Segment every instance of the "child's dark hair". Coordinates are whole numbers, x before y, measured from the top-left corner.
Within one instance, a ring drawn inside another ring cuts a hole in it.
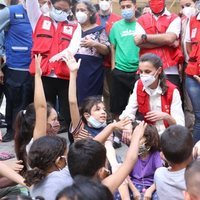
[[[109,189],[104,185],[100,182],[91,179],[91,178],[79,176],[77,177],[75,177],[73,185],[65,188],[57,195],[56,200],[60,200],[64,197],[68,199],[69,200],[113,200],[113,196]]]
[[[150,53],[145,53],[147,54],[142,55],[140,58],[139,62],[149,62],[157,69],[158,69],[163,66],[163,65],[162,61],[160,57],[154,54]],[[162,71],[159,76],[160,82],[160,86],[162,90],[162,93],[165,94],[166,90],[167,92],[168,86],[166,84],[166,78],[164,73],[163,70]]]
[[[95,24],[96,22],[96,14],[97,12],[95,7],[91,1],[85,0],[82,0],[78,1],[76,5],[75,8],[76,9],[77,4],[78,4],[82,3],[86,5],[87,9],[90,13],[89,19],[91,24]]]
[[[58,157],[64,155],[64,154],[67,149],[66,143],[66,139],[61,137],[55,136],[44,136],[34,141],[30,149],[28,156],[28,163],[32,170],[27,171],[25,174],[25,183],[29,186],[36,184],[42,180],[46,175],[48,169],[54,165]]]
[[[9,195],[0,199],[5,200],[33,200],[33,198],[29,196],[23,195]],[[35,197],[34,200],[45,200],[43,197],[39,196],[37,197]]]
[[[102,97],[100,96],[90,96],[92,97],[88,97],[84,99],[80,107],[80,114],[82,118],[82,120],[86,125],[87,123],[87,121],[84,116],[84,113],[88,113],[91,114],[91,110],[94,105],[96,105],[96,106],[100,103],[105,103],[102,101]]]
[[[22,160],[23,162],[24,167],[22,173],[23,174],[27,169],[27,157],[26,146],[28,145],[32,138],[35,124],[35,110],[33,102],[26,107],[26,110],[21,110],[17,115],[15,123],[15,149],[16,155],[18,160]],[[47,118],[50,116],[51,110],[53,107],[50,105],[52,104],[47,103]]]
[[[178,164],[183,163],[183,162],[188,160],[192,153],[193,145],[193,141],[192,136],[187,128],[180,125],[171,125],[171,126],[167,128],[161,136],[161,149],[164,155],[168,162],[169,162],[172,164]]]
[[[103,145],[97,141],[87,138],[89,139],[86,139],[80,140],[72,144],[69,149],[68,156],[68,165],[71,176],[74,177],[77,175],[80,175],[90,177],[94,177],[95,173],[101,168],[105,166],[106,156],[106,150],[104,146],[105,145]]]
[[[198,197],[199,199],[200,195],[199,193],[200,183],[200,160],[198,159],[199,160],[195,160],[186,167],[185,174],[185,178],[186,186],[188,193],[192,194],[193,195],[197,198]]]
[[[119,4],[123,1],[130,1],[134,4],[136,4],[136,0],[119,0]]]
[[[146,141],[145,142],[146,146],[152,147],[150,149],[151,152],[156,151],[160,151],[160,136],[159,136],[157,128],[153,125],[149,124],[145,127],[147,128],[145,129],[143,137],[144,137]],[[133,128],[134,130],[135,128],[135,127],[139,124],[135,122],[134,121]]]

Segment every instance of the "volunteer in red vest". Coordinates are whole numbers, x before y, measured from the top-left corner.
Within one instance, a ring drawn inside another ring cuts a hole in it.
[[[200,1],[196,1],[195,5],[197,12],[196,16],[191,17],[190,20],[186,29],[186,34],[185,38],[187,51],[189,55],[188,65],[187,66],[185,71],[186,75],[186,81],[185,86],[186,84],[186,89],[190,98],[192,104],[193,110],[195,117],[195,121],[193,133],[193,138],[194,142],[197,142],[200,138],[200,105],[199,101],[200,93],[200,85],[198,81],[198,77],[200,76]]]
[[[46,10],[43,15],[42,13],[37,0],[27,0],[26,3],[27,10],[31,25],[34,31],[33,36],[32,61],[30,65],[30,70],[31,74],[34,74],[35,67],[34,64],[35,63],[34,56],[36,54],[41,54],[42,56],[41,66],[42,72],[42,78],[46,99],[49,102],[55,107],[58,100],[59,114],[65,121],[61,123],[61,127],[66,127],[65,132],[70,125],[70,121],[68,98],[69,72],[68,68],[65,63],[61,58],[63,54],[67,53],[68,50],[74,55],[78,50],[81,38],[81,28],[79,24],[74,20],[70,21],[71,17],[71,4],[70,0],[48,0]],[[74,141],[73,140],[70,134],[69,135],[70,142]],[[50,62],[50,58],[54,62]]]
[[[130,97],[128,104],[125,109],[120,116],[120,120],[126,117],[128,117],[135,122],[135,117],[137,110],[141,114],[144,120],[150,124],[154,124],[158,130],[159,134],[162,134],[166,127],[174,124],[185,125],[184,116],[182,108],[182,104],[179,92],[175,85],[168,81],[166,79],[162,69],[163,65],[161,58],[154,54],[148,53],[143,55],[140,59],[139,66],[140,79],[136,83],[132,94]],[[132,127],[126,127],[130,129],[126,132],[123,133],[132,132]]]
[[[175,14],[171,14],[165,7],[165,0],[149,0],[149,5],[152,12],[147,13],[143,15],[137,20],[141,27],[136,30],[136,35],[134,39],[136,44],[140,47],[140,56],[146,53],[153,53],[157,55],[162,58],[163,64],[163,68],[168,80],[180,88],[179,64],[183,62],[183,55],[180,46],[179,38],[181,27],[181,19]]]
[[[99,10],[96,16],[97,18],[97,24],[103,26],[105,29],[108,37],[113,24],[117,21],[121,19],[121,16],[116,14],[112,12],[112,1],[110,0],[99,0]],[[104,60],[105,71],[104,72],[104,82],[103,95],[106,108],[107,111],[110,111],[110,96],[111,78],[111,54],[109,53],[110,54],[106,56]]]

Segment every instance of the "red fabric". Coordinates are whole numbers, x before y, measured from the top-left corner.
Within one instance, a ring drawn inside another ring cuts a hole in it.
[[[149,6],[151,9],[153,13],[158,14],[162,12],[164,10],[165,6],[165,0],[150,0],[149,2]]]
[[[141,81],[141,80],[138,81],[137,90],[137,98],[138,106],[138,110],[144,117],[150,110],[149,99],[149,95],[147,94],[145,90],[143,90],[143,85]],[[170,114],[170,110],[173,96],[174,89],[177,87],[171,83],[172,82],[166,81],[168,88],[164,95],[161,95],[161,100],[162,112],[164,112]],[[164,124],[166,128],[167,127],[170,125],[167,123],[168,122],[164,120]],[[146,122],[150,124],[154,124],[153,122],[146,120]]]
[[[159,34],[166,33],[167,28],[169,27],[170,23],[178,17],[176,14],[171,14],[170,16],[166,15],[160,16],[156,21],[152,14],[148,13],[147,13],[143,15],[138,19],[138,22],[144,29],[147,34]],[[181,50],[181,46],[175,48],[168,46],[163,46],[161,47],[149,49],[143,48],[140,49],[140,56],[146,53],[152,53],[157,55],[161,57],[163,62],[163,67],[164,69],[168,67],[175,66],[177,66],[180,62],[180,65],[183,61],[183,54]]]
[[[108,36],[109,36],[110,31],[112,27],[115,22],[120,20],[121,18],[122,17],[114,13],[111,13],[109,18],[108,19],[106,23],[105,29]],[[109,53],[106,57],[105,55],[104,62],[104,66],[108,68],[111,68],[111,53]],[[96,24],[97,23],[99,25],[101,25],[100,17],[98,13],[96,14],[97,20]]]
[[[186,70],[185,69],[186,74],[191,75],[200,75],[200,41],[200,21],[196,19],[196,16],[195,16],[190,19],[190,33],[192,48],[191,52],[190,52],[188,64]]]
[[[73,34],[77,27],[77,23],[71,24],[70,24],[66,22],[62,22],[58,23],[58,26],[56,30],[53,23],[53,21],[50,17],[46,16],[41,16],[36,26],[35,31],[33,35],[33,45],[34,43],[32,50],[32,60],[29,69],[30,73],[33,74],[35,73],[35,60],[34,55],[37,54],[41,54],[42,58],[41,64],[42,74],[44,76],[48,76],[51,72],[53,68],[55,73],[59,78],[65,79],[69,80],[69,70],[64,61],[57,61],[53,63],[50,63],[49,60],[50,58],[63,50],[67,48],[72,38]]]

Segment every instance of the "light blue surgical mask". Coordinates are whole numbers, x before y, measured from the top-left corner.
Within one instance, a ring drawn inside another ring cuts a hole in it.
[[[105,120],[105,122],[100,122],[97,120],[92,116],[90,116],[87,121],[88,121],[89,124],[94,128],[102,128],[106,126],[107,125]]]
[[[131,8],[126,8],[128,9],[123,9],[121,12],[122,17],[126,20],[131,20],[135,15],[135,13],[133,9]]]
[[[57,22],[61,22],[66,21],[69,14],[67,12],[60,10],[57,9],[53,7],[52,8],[50,12],[50,17],[56,21]]]

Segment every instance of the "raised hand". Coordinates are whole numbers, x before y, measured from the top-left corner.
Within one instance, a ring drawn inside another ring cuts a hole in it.
[[[76,61],[73,55],[69,52],[62,58],[64,61],[65,61],[71,73],[72,72],[78,71],[78,70],[80,66],[81,59],[78,60],[78,62]]]
[[[143,137],[145,129],[146,129],[147,123],[146,123],[143,121],[142,121],[138,124],[140,125],[137,125],[133,132],[133,136],[137,134],[138,135],[140,136],[140,139]]]
[[[41,76],[42,75],[41,64],[42,57],[39,53],[38,55],[35,55],[35,75],[37,75]]]

